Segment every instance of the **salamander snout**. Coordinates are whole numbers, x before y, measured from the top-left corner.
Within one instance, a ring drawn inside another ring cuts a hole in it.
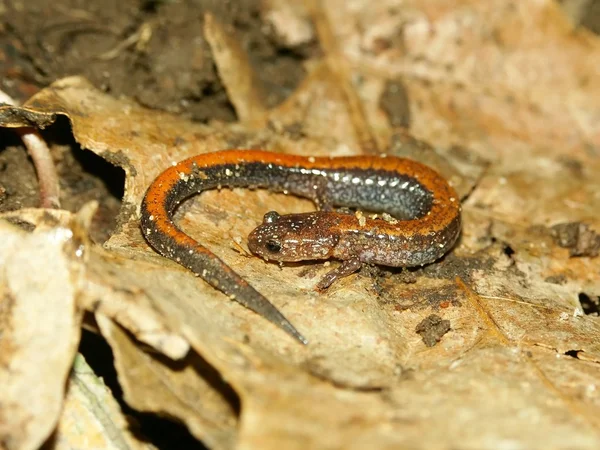
[[[262,224],[252,231],[248,237],[248,246],[251,252],[267,260],[291,262],[304,260],[325,259],[330,258],[338,239],[336,234],[331,232],[331,220],[327,215],[320,212],[293,214],[280,216],[276,211],[269,211],[264,217]]]

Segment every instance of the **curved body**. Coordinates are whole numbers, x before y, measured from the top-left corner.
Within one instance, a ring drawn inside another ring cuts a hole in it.
[[[414,161],[395,157],[361,156],[336,158],[295,156],[255,150],[226,150],[194,156],[165,170],[148,188],[141,207],[141,226],[144,237],[157,252],[181,264],[227,295],[271,321],[302,342],[307,342],[274,306],[210,251],[180,230],[172,219],[176,207],[188,197],[206,190],[224,187],[263,187],[312,199],[322,211],[282,216],[270,211],[260,226],[249,235],[249,249],[267,260],[285,261],[336,258],[346,261],[325,277],[318,286],[324,289],[337,279],[357,270],[363,262],[394,266],[415,266],[433,262],[447,252],[454,244],[460,232],[460,201],[454,189],[433,169]],[[385,213],[381,218],[369,218],[365,215],[331,211],[334,205]]]

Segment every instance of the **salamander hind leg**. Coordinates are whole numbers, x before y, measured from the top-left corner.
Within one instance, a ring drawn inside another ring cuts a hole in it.
[[[362,266],[362,262],[357,258],[353,258],[348,260],[343,261],[339,266],[325,274],[322,278],[317,285],[317,290],[324,290],[331,286],[336,280],[343,278],[359,270]]]

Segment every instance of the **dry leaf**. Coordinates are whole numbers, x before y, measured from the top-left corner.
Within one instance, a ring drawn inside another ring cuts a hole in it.
[[[82,355],[78,354],[73,365],[70,377],[62,413],[56,432],[52,437],[52,448],[56,450],[66,450],[76,448],[88,449],[143,450],[150,450],[156,448],[149,444],[140,442],[134,435],[127,419],[121,411],[118,404],[102,380],[98,378],[87,364]]]
[[[211,448],[219,449],[233,448],[236,435],[237,420],[233,406],[237,401],[235,393],[221,379],[218,373],[196,354],[191,354],[183,361],[174,362],[158,355],[152,355],[141,352],[135,342],[122,330],[107,318],[102,316],[97,316],[97,320],[103,335],[112,347],[120,383],[124,391],[124,397],[128,404],[139,411],[152,412],[179,418],[187,425],[191,433]]]
[[[121,257],[115,253],[110,253],[86,241],[85,248],[85,261],[80,261],[84,265],[79,282],[81,290],[77,298],[77,307],[90,312],[108,316],[135,335],[138,340],[153,347],[158,351],[174,359],[182,359],[189,351],[189,344],[180,334],[171,331],[161,315],[154,307],[144,290],[157,280],[155,276],[142,262],[134,262],[130,259]],[[72,215],[65,211],[50,211],[39,209],[24,209],[2,214],[0,218],[33,229],[44,224],[48,217],[56,216],[63,221],[72,220]],[[138,281],[142,287],[135,286]],[[39,264],[46,264],[43,259]]]
[[[77,310],[76,299],[80,293],[82,269],[80,249],[84,242],[79,239],[82,232],[77,225],[69,222],[70,215],[54,216],[48,214],[39,229],[31,234],[5,221],[0,221],[0,384],[0,447],[8,449],[36,449],[46,440],[55,427],[59,417],[65,392],[65,385],[79,341],[81,320],[81,313]]]

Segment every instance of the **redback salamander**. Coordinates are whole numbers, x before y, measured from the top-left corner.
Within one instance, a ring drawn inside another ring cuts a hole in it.
[[[262,187],[312,199],[321,211],[281,216],[273,211],[267,213],[261,225],[250,233],[248,245],[251,251],[267,260],[293,261],[335,258],[343,260],[340,266],[330,272],[319,282],[318,287],[324,289],[337,279],[356,271],[363,262],[399,267],[425,265],[441,257],[453,246],[460,232],[460,201],[454,189],[434,170],[418,162],[389,156],[319,157],[305,157],[254,150],[225,150],[196,156],[169,167],[148,188],[141,206],[141,226],[144,237],[157,252],[187,268],[230,297],[269,320],[303,343],[308,342],[271,303],[208,249],[181,231],[173,221],[174,211],[183,200],[206,190],[224,187]],[[359,213],[333,212],[332,206],[343,206],[376,212],[386,212],[379,218],[371,218]]]

